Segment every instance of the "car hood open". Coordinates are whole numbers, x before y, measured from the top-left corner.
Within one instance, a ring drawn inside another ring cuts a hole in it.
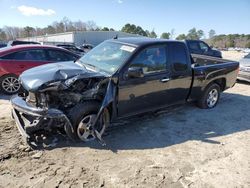
[[[105,76],[99,72],[96,72],[88,70],[81,66],[71,61],[69,62],[53,63],[40,66],[27,70],[22,73],[19,78],[24,89],[28,91],[35,91],[45,84],[48,83],[59,81],[63,81],[68,79],[77,75],[81,75],[86,78]]]

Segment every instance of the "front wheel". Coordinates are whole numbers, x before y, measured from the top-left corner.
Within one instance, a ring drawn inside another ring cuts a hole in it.
[[[74,131],[73,135],[72,135],[75,140],[80,140],[86,142],[93,140],[96,138],[93,125],[97,116],[98,110],[99,112],[100,105],[99,103],[94,101],[89,101],[91,102],[84,102],[77,105],[70,110],[69,114],[69,118],[72,124]],[[95,130],[98,131],[98,132],[101,137],[104,133],[110,122],[110,118],[109,113],[107,109],[104,109],[104,111],[100,117],[99,120],[96,125]]]
[[[214,83],[213,83],[209,85],[205,90],[201,98],[198,102],[198,106],[201,108],[206,109],[214,108],[217,104],[219,100],[220,96],[220,88],[218,84]]]

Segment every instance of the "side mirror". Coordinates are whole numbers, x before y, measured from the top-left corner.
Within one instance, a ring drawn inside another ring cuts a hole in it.
[[[144,77],[143,69],[140,67],[130,67],[128,70],[128,74],[127,72],[128,78],[140,78]]]

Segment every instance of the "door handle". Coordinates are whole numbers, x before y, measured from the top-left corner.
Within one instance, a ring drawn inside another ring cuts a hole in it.
[[[161,79],[161,82],[167,82],[171,79],[169,78],[165,78]]]

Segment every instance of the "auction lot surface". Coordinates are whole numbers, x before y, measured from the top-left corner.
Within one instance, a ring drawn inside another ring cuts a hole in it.
[[[87,144],[80,143],[76,144],[68,141],[60,141],[56,146],[47,148],[43,150],[31,151],[24,144],[10,116],[10,105],[7,97],[1,96],[0,105],[0,187],[250,187],[250,111],[250,85],[243,83],[237,83],[234,87],[223,94],[217,107],[211,110],[202,110],[190,104],[177,108],[170,112],[162,113],[156,116],[139,118],[132,122],[128,122],[124,125],[111,130],[104,138],[108,146],[103,147],[95,141]]]

